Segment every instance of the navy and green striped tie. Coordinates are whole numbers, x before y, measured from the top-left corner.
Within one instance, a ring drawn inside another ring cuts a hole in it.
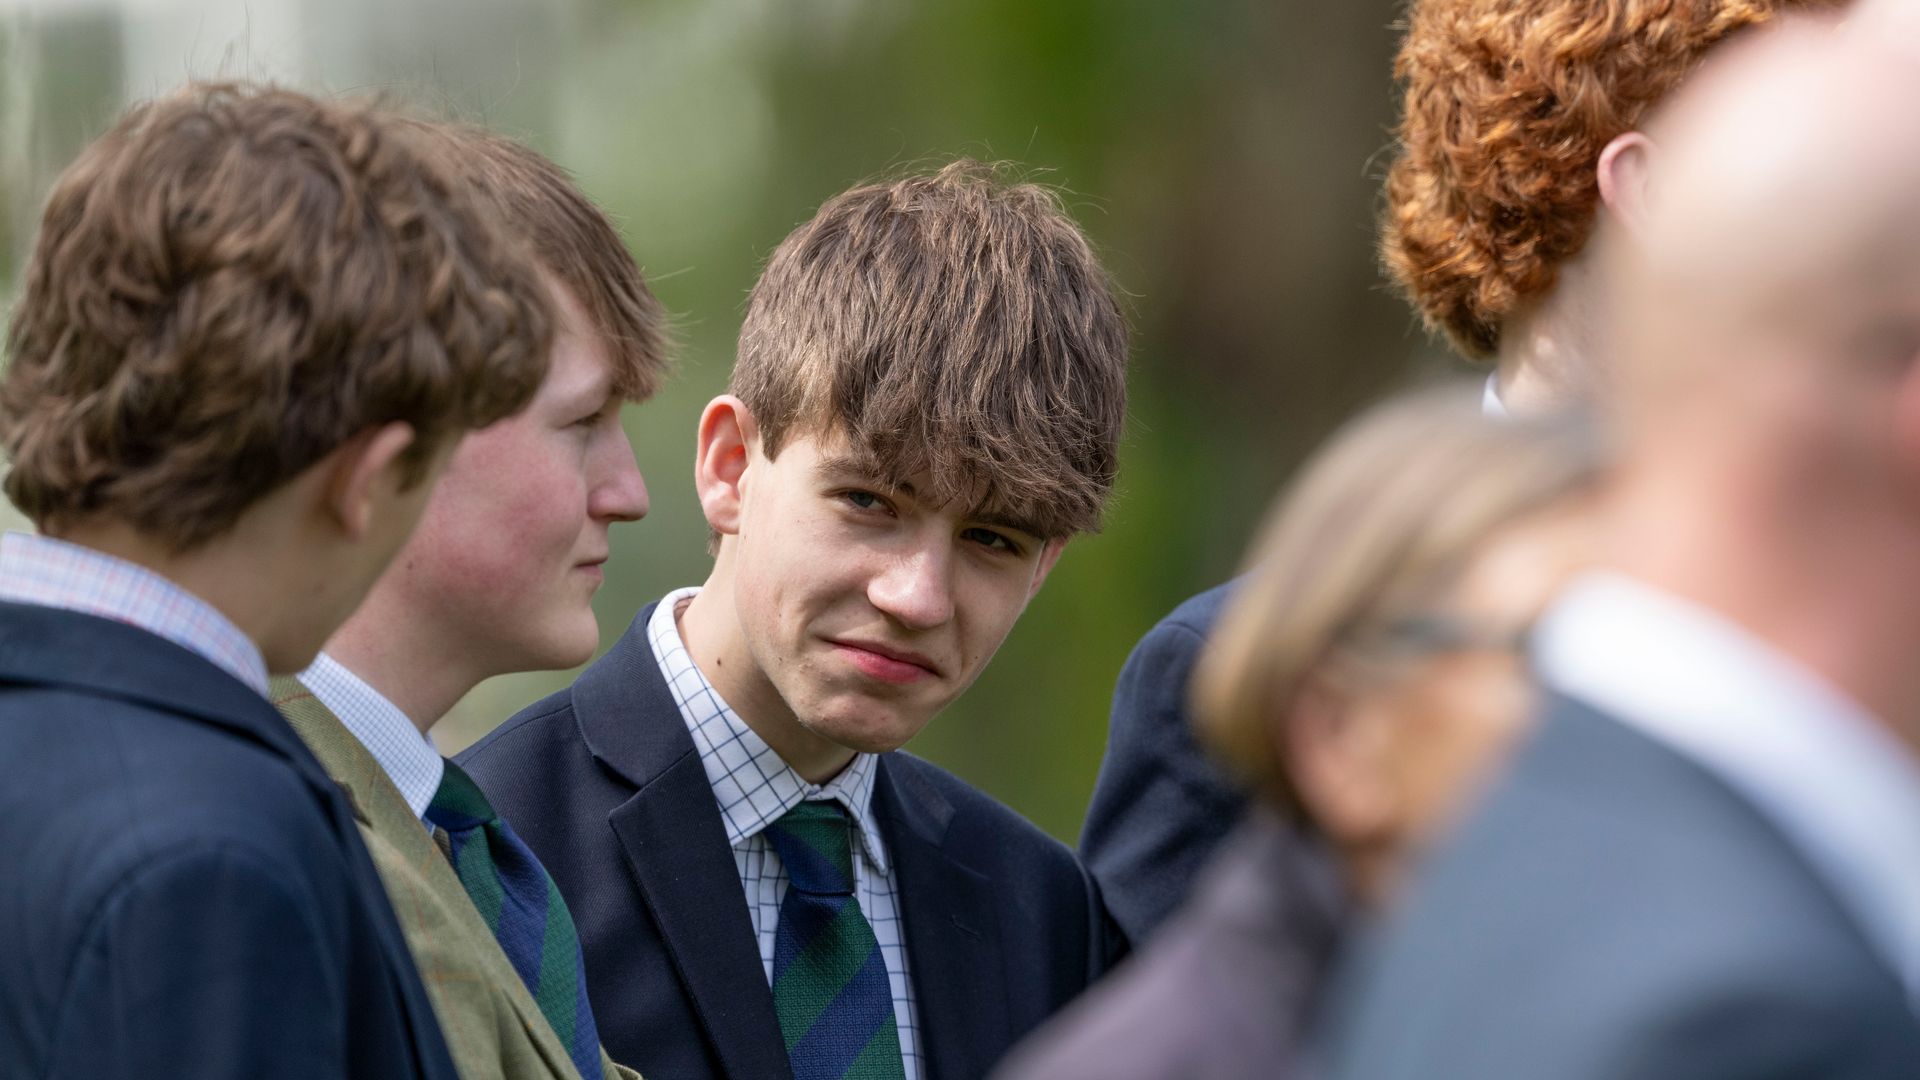
[[[854,896],[851,822],[838,803],[813,801],[800,803],[765,831],[791,879],[779,913],[773,972],[773,997],[795,1080],[901,1080],[904,1071],[889,978],[880,947]]]
[[[471,778],[448,760],[441,783],[426,811],[425,819],[448,833],[451,857],[458,878],[571,1057],[584,1080],[602,1080],[599,1040],[587,997],[582,955],[576,928],[559,891],[533,853],[498,816]]]

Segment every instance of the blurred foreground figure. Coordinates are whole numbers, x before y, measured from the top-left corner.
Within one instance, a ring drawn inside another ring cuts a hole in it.
[[[12,464],[5,490],[43,532],[0,539],[0,1076],[14,1077],[452,1078],[453,1064],[346,797],[267,701],[268,673],[299,671],[354,608],[408,537],[455,442],[524,406],[546,370],[552,320],[548,296],[516,246],[502,245],[460,188],[404,143],[391,116],[282,91],[199,86],[133,110],[64,172],[51,193],[8,340],[10,365],[0,388],[0,432]]]
[[[1198,673],[1195,695],[1205,738],[1264,804],[1225,846],[1189,903],[1125,967],[1034,1040],[1002,1075],[1023,1078],[1281,1078],[1298,1075],[1298,1059],[1354,902],[1371,908],[1392,891],[1407,862],[1450,818],[1533,706],[1517,648],[1528,623],[1557,586],[1586,560],[1590,500],[1602,477],[1603,455],[1581,429],[1494,421],[1479,415],[1477,388],[1416,396],[1379,407],[1338,435],[1276,509]]]
[[[1383,269],[1432,328],[1445,333],[1461,355],[1498,364],[1484,396],[1489,413],[1533,413],[1588,399],[1602,380],[1600,353],[1615,321],[1614,305],[1587,248],[1600,222],[1638,230],[1658,148],[1641,128],[1646,115],[1721,45],[1785,12],[1837,7],[1840,0],[1688,0],[1678,3],[1623,3],[1618,0],[1414,0],[1395,67],[1404,102],[1380,229]],[[1107,749],[1079,845],[1119,928],[1136,946],[1185,898],[1198,870],[1238,819],[1247,797],[1223,776],[1194,742],[1185,709],[1190,675],[1232,586],[1220,586],[1186,602],[1141,639],[1116,685]]]
[[[1920,130],[1907,113],[1920,94],[1920,53],[1871,35],[1800,24],[1744,47],[1706,72],[1657,131],[1669,159],[1640,242],[1608,250],[1629,320],[1620,361],[1625,462],[1604,556],[1614,569],[1578,580],[1541,620],[1536,662],[1552,696],[1535,737],[1410,892],[1407,906],[1357,972],[1355,1001],[1329,1056],[1332,1075],[1344,1078],[1912,1078],[1920,1064],[1920,431]]]
[[[620,1072],[602,1053],[571,910],[537,859],[461,771],[443,758],[424,734],[472,687],[495,674],[572,667],[590,659],[600,638],[590,599],[601,583],[611,525],[644,516],[648,495],[620,419],[621,403],[647,398],[665,365],[664,316],[614,226],[559,167],[528,147],[478,128],[411,121],[404,131],[468,190],[498,227],[528,242],[558,315],[548,371],[526,409],[465,439],[453,454],[415,532],[390,569],[306,671],[273,684],[273,701],[328,771],[352,796],[361,830],[421,971],[462,1080],[597,1080]]]

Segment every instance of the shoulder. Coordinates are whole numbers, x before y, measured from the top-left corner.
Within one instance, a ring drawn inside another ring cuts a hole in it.
[[[1186,639],[1192,638],[1203,639],[1212,631],[1226,605],[1237,590],[1239,582],[1235,579],[1189,598],[1178,606],[1149,631],[1148,638],[1162,636]]]
[[[468,769],[483,767],[493,759],[525,752],[531,747],[551,744],[577,736],[571,686],[549,694],[516,712],[454,758],[456,762]]]
[[[917,799],[922,807],[943,805],[951,810],[944,841],[948,850],[975,866],[1014,869],[1082,889],[1086,877],[1072,850],[1009,807],[941,767],[909,753],[898,751],[882,756],[883,766],[903,799]]]
[[[1835,899],[1782,836],[1728,788],[1695,764],[1612,719],[1565,700],[1555,702],[1501,779],[1415,882],[1392,925],[1358,954],[1351,985],[1352,1022],[1337,1043],[1364,1065],[1343,1076],[1472,1075],[1499,1060],[1526,1062],[1529,1075],[1670,1075],[1690,1072],[1677,1035],[1687,1025],[1738,1026],[1742,1034],[1721,1050],[1745,1054],[1758,1047],[1782,1061],[1817,1052],[1838,1034],[1861,1036],[1859,1021],[1836,1015],[1835,1004],[1854,1017],[1903,1015],[1899,988]],[[1645,1059],[1623,1071],[1560,1071],[1574,1061],[1604,1062],[1636,1053]]]
[[[1237,580],[1213,588],[1189,598],[1156,623],[1138,642],[1127,661],[1129,670],[1145,666],[1163,668],[1173,665],[1192,666],[1238,585]]]

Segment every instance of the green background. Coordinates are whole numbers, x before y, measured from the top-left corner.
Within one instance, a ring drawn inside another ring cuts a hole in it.
[[[1077,542],[976,686],[911,745],[1068,839],[1075,836],[1099,765],[1113,680],[1135,639],[1183,598],[1231,576],[1254,524],[1300,456],[1359,404],[1443,359],[1377,275],[1372,226],[1395,101],[1389,78],[1397,5],[1373,0],[901,0],[581,0],[250,0],[246,3],[60,0],[0,11],[0,274],[18,271],[47,184],[126,101],[164,91],[190,75],[269,78],[316,91],[376,93],[500,128],[554,156],[613,214],[679,328],[680,370],[664,394],[623,414],[653,498],[648,518],[615,530],[606,586],[595,603],[609,644],[647,601],[706,576],[705,527],[690,488],[694,423],[701,405],[724,385],[745,296],[766,253],[825,198],[862,179],[961,155],[1013,160],[1062,190],[1128,296],[1135,336],[1129,429],[1107,529]],[[546,673],[494,679],[477,689],[435,733],[451,751],[571,676]]]

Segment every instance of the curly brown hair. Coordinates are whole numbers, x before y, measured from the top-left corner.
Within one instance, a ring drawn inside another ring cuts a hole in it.
[[[415,483],[447,437],[517,412],[545,378],[554,320],[550,296],[524,247],[497,231],[443,166],[399,139],[391,116],[369,105],[321,101],[289,90],[204,83],[132,109],[61,174],[50,195],[8,336],[9,366],[0,385],[0,441],[12,463],[5,494],[41,527],[106,515],[183,551],[227,531],[254,503],[359,434],[390,422],[408,422],[417,435],[404,460]]]
[[[1561,265],[1581,251],[1590,236],[1599,196],[1596,166],[1607,143],[1635,127],[1723,38],[1788,11],[1836,9],[1846,0],[1413,0],[1394,70],[1404,93],[1396,156],[1386,177],[1381,252],[1387,272],[1434,331],[1442,331],[1465,356],[1485,358],[1497,352],[1501,325],[1517,309],[1553,288]]]
[[[1008,178],[1002,167],[961,159],[933,173],[856,187],[830,200],[776,248],[749,299],[729,389],[751,409],[769,459],[791,430],[843,433],[878,476],[901,486],[914,484],[932,501],[967,500],[1009,518],[1037,536],[1054,539],[1097,528],[1117,473],[1118,447],[1125,416],[1128,327],[1116,290],[1091,247],[1052,189]]]

